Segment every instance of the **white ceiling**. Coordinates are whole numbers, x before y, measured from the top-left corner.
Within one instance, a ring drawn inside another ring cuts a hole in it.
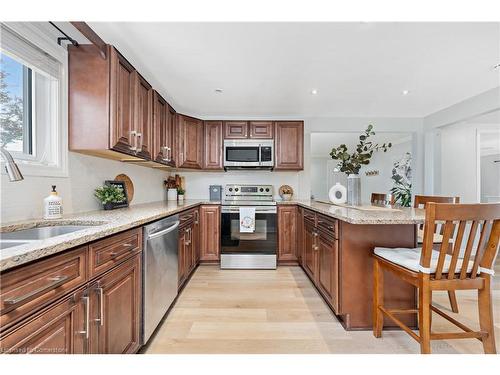
[[[327,133],[321,132],[323,133],[311,133],[311,157],[328,158],[333,147],[337,147],[344,143],[352,153],[354,150],[359,141],[360,132],[354,132],[350,133],[342,132],[333,132]],[[377,132],[375,135],[370,137],[370,141],[380,144],[387,143],[398,144],[411,141],[411,133],[391,133]]]
[[[500,62],[500,23],[149,23],[100,23],[90,22],[90,26],[107,42],[115,45],[178,110],[201,116],[287,116],[422,117],[492,88],[500,86],[500,70],[492,67]],[[318,96],[309,94],[312,88],[318,89]],[[223,88],[223,94],[214,93],[215,88]],[[403,90],[411,91],[406,97],[401,94]]]

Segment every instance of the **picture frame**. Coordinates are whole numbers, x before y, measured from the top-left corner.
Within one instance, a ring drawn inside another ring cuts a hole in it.
[[[111,185],[120,187],[124,190],[125,200],[121,202],[115,203],[110,203],[108,204],[112,205],[112,209],[128,207],[129,206],[129,202],[128,198],[127,189],[124,181],[110,180],[105,180],[105,185],[111,186]]]

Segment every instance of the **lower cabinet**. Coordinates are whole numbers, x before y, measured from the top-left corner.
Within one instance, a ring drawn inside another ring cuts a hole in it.
[[[220,260],[220,249],[221,227],[220,219],[221,217],[220,205],[201,205],[200,210],[200,261],[212,262],[216,262]]]
[[[142,302],[141,291],[141,255],[136,255],[100,278],[91,285],[88,291],[89,299],[89,310],[88,323],[90,327],[89,338],[89,352],[97,354],[123,354],[136,352],[140,346],[140,336],[141,306]]]
[[[200,216],[198,207],[184,212],[180,214],[179,238],[178,249],[178,286],[180,290],[198,264],[199,255],[199,232],[200,222],[199,218]]]
[[[62,300],[51,305],[35,316],[29,319],[17,329],[15,329],[2,336],[0,343],[0,353],[25,354],[81,354],[87,352],[87,345],[86,334],[88,330],[86,317],[86,313],[88,308],[88,298],[83,299],[84,291],[81,290]]]
[[[340,313],[339,288],[339,248],[337,236],[338,232],[336,220],[316,213],[308,210],[304,209],[301,217],[301,236],[302,253],[300,263],[303,268],[326,301],[333,309],[336,313]]]
[[[297,257],[297,215],[298,211],[297,206],[293,205],[287,206],[278,206],[278,262],[281,264],[292,263],[296,263],[298,258]]]

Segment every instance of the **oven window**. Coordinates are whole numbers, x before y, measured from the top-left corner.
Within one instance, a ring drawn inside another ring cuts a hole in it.
[[[221,223],[222,238],[221,243],[222,253],[249,253],[272,254],[276,254],[277,243],[276,214],[267,214],[257,213],[255,217],[255,231],[252,233],[240,233],[239,213],[223,213]]]
[[[233,162],[259,162],[259,147],[232,147],[228,146],[230,147],[226,147],[226,161]]]

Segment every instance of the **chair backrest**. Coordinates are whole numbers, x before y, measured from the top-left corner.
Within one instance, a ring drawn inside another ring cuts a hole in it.
[[[414,208],[425,208],[425,204],[430,202],[437,203],[456,203],[454,204],[460,203],[460,197],[456,196],[457,197],[449,196],[431,196],[419,195],[415,195],[414,200]]]
[[[394,205],[395,201],[394,200],[394,196],[390,194],[380,193],[372,193],[371,196],[371,203],[377,205]]]
[[[433,240],[435,228],[438,222],[444,223],[443,236],[436,268],[435,279],[443,279],[443,268],[448,253],[451,258],[447,275],[448,279],[461,278],[475,278],[478,272],[484,270],[491,270],[498,252],[500,232],[500,203],[490,204],[442,204],[430,202],[426,204],[426,211],[422,252],[420,264],[423,268],[430,268],[433,246]],[[475,252],[472,268],[468,270],[472,255]],[[460,269],[456,268],[460,258],[462,264]],[[477,234],[479,234],[477,245],[474,246]],[[462,244],[466,246],[461,257]]]

